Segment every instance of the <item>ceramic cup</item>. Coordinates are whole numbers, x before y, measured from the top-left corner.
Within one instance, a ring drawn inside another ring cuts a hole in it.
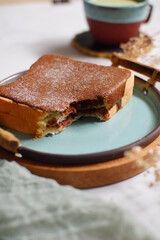
[[[139,31],[140,25],[149,21],[152,11],[152,5],[149,4],[147,0],[139,0],[136,4],[128,6],[113,6],[99,5],[99,4],[89,0],[83,0],[84,4],[85,12],[90,29],[90,31],[94,39],[103,44],[110,46],[116,46],[120,44],[120,43],[124,43],[128,41],[132,37],[137,36]]]

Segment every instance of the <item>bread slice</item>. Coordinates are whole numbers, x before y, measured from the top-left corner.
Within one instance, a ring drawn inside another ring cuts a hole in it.
[[[63,130],[67,126],[77,119],[82,116],[95,116],[105,121],[112,117],[116,112],[126,104],[132,95],[134,82],[134,75],[130,70],[113,67],[97,66],[99,65],[77,61],[63,56],[55,55],[44,55],[35,63],[31,67],[26,73],[19,77],[19,79],[14,82],[0,86],[0,124],[19,131],[32,134],[36,137],[41,137],[49,133],[56,133]]]

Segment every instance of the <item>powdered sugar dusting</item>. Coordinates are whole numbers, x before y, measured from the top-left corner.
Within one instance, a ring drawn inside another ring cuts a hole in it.
[[[98,66],[98,65],[80,62],[62,56],[54,55],[45,55],[39,59],[36,63],[31,66],[30,70],[18,79],[17,81],[0,87],[0,95],[11,99],[16,102],[27,104],[27,105],[44,110],[48,112],[59,111],[64,111],[71,103],[85,100],[89,99],[94,100],[98,97],[108,98],[112,101],[116,100],[123,96],[125,84],[126,80],[130,77],[130,72],[128,70],[111,67]]]

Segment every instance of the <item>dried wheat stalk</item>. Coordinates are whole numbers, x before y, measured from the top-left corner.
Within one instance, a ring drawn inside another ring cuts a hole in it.
[[[152,36],[149,36],[143,33],[140,33],[138,37],[131,38],[126,44],[121,44],[121,47],[123,51],[123,54],[126,58],[138,61],[139,62],[144,63],[150,66],[154,67],[158,69],[160,68],[160,32],[155,32],[157,33],[152,34]]]
[[[160,182],[160,144],[158,144],[154,149],[150,149],[142,156],[140,156],[142,152],[142,148],[138,146],[134,147],[131,149],[125,152],[124,155],[126,157],[129,159],[134,160],[132,159],[137,159],[137,164],[136,162],[137,167],[141,167],[145,169],[149,168],[152,165],[154,169],[155,182]],[[150,164],[151,163],[153,164]]]

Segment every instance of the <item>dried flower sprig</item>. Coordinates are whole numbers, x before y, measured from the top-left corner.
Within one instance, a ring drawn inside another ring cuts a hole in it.
[[[143,33],[140,33],[138,37],[134,37],[130,39],[127,43],[123,44],[120,45],[120,46],[122,49],[125,56],[125,57],[133,59],[137,59],[137,57],[141,56],[149,52],[154,46],[152,37],[149,36]]]
[[[159,31],[149,36],[143,33],[140,33],[138,37],[132,38],[125,44],[121,44],[121,49],[122,47],[124,57],[125,57],[132,60],[136,60],[137,62],[144,63],[148,65],[157,69],[160,69],[160,31]]]
[[[125,152],[124,155],[126,157],[129,159],[134,160],[132,159],[137,159],[136,165],[138,166],[136,167],[141,167],[145,169],[146,169],[152,166],[154,169],[155,182],[160,183],[160,148],[160,144],[156,144],[158,145],[153,149],[151,149],[147,150],[143,156],[141,156],[142,154],[142,148],[138,146],[134,147],[131,149]]]

